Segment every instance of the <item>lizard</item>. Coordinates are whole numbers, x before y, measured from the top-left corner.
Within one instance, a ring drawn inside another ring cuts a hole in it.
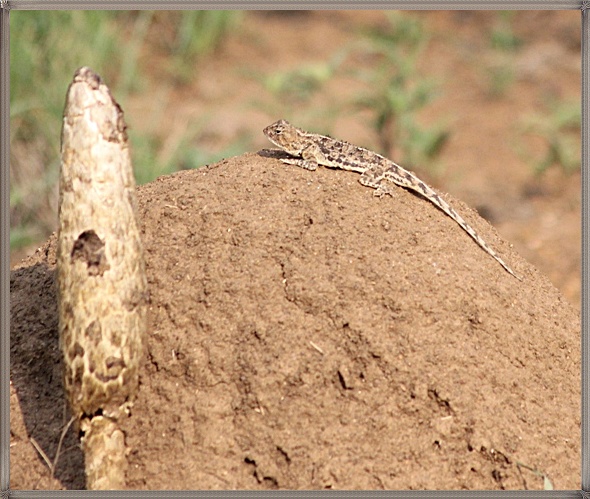
[[[316,170],[319,165],[326,167],[356,172],[361,174],[359,181],[362,185],[376,189],[374,195],[381,197],[386,194],[395,195],[394,189],[382,182],[385,180],[412,191],[416,192],[429,201],[451,218],[487,253],[492,257],[510,274],[522,282],[521,277],[516,274],[466,221],[433,189],[409,171],[383,156],[345,141],[318,134],[307,132],[281,119],[263,129],[263,133],[272,142],[291,157],[279,159],[284,163],[298,166],[311,171]]]

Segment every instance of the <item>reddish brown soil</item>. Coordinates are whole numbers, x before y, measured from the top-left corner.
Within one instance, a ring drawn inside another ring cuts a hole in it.
[[[377,199],[357,182],[356,173],[312,172],[286,167],[274,159],[248,154],[221,163],[212,168],[165,177],[140,189],[141,217],[151,295],[148,353],[141,380],[141,395],[125,428],[130,449],[129,487],[156,489],[292,488],[499,489],[541,488],[542,480],[516,463],[523,463],[547,474],[559,488],[578,488],[580,440],[580,378],[579,316],[548,280],[501,241],[492,228],[461,203],[448,198],[526,280],[521,283],[507,273],[432,205],[403,190],[393,199]],[[12,345],[14,401],[14,435],[12,484],[15,488],[56,486],[77,487],[83,485],[81,457],[72,435],[68,440],[54,484],[26,437],[30,435],[52,456],[64,418],[59,371],[54,287],[55,243],[54,239],[12,274]]]
[[[484,14],[434,13],[424,16],[442,49],[424,62],[436,73],[451,74],[457,91],[434,108],[437,117],[447,112],[456,117],[451,140],[445,151],[446,179],[434,179],[485,212],[518,252],[463,202],[444,196],[525,280],[521,283],[508,274],[447,217],[425,200],[402,190],[393,198],[375,199],[354,173],[322,169],[311,173],[256,154],[243,155],[203,169],[160,178],[138,190],[151,298],[149,338],[139,398],[124,429],[130,450],[129,489],[325,488],[408,489],[541,489],[544,481],[528,468],[547,474],[556,489],[580,488],[580,321],[578,312],[529,259],[541,268],[546,261],[549,277],[572,296],[579,296],[579,231],[579,179],[554,170],[541,179],[532,179],[530,169],[508,146],[515,107],[528,113],[541,101],[545,85],[557,85],[563,97],[580,83],[564,77],[575,54],[563,34],[578,28],[567,13],[524,13],[516,27],[534,43],[553,43],[564,67],[560,79],[536,83],[548,66],[540,64],[530,81],[522,76],[504,99],[483,99],[482,82],[459,61],[477,56],[478,32],[489,24]],[[55,241],[53,237],[11,274],[11,485],[12,489],[84,488],[82,456],[72,430],[66,437],[54,479],[30,439],[52,459],[67,417],[62,394],[55,289]],[[241,37],[243,57],[267,67],[293,67],[306,49],[330,53],[357,17],[350,13],[299,14],[295,31],[291,17],[257,13]],[[270,121],[268,117],[225,112],[213,99],[212,141],[247,126],[259,129]],[[237,62],[239,51],[230,42],[219,56],[226,66]],[[370,146],[359,124],[339,136]],[[264,34],[258,52],[243,43],[253,33]],[[271,42],[281,28],[281,45],[292,58],[283,57]],[[139,106],[130,105],[128,120],[141,120]],[[211,76],[194,84],[201,90],[211,83]],[[196,113],[200,102],[195,92],[190,98]],[[367,13],[359,19],[371,23],[377,14]],[[211,64],[211,72],[221,71],[219,61]],[[232,82],[221,79],[215,92]],[[235,98],[252,88],[235,89]]]

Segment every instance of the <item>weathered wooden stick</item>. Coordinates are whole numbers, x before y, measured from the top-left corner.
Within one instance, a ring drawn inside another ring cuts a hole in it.
[[[146,328],[147,286],[143,256],[136,216],[135,185],[122,110],[98,75],[87,67],[77,70],[67,93],[62,132],[57,268],[59,303],[59,331],[64,367],[64,387],[73,415],[78,419],[85,456],[88,489],[117,489],[125,486],[125,446],[123,434],[118,427],[118,420],[127,414],[138,390],[138,372],[143,354],[143,340]]]

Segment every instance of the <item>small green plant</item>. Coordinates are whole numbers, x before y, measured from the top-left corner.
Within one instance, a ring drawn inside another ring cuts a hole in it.
[[[517,50],[522,44],[522,40],[514,34],[512,25],[516,12],[514,11],[501,11],[497,13],[495,26],[492,30],[490,38],[490,44],[493,49],[499,50],[507,52]]]
[[[375,58],[380,62],[378,67],[360,72],[358,76],[369,84],[370,90],[357,99],[356,104],[372,114],[372,124],[377,134],[380,148],[384,154],[398,158],[409,167],[432,159],[438,155],[448,137],[448,132],[439,125],[428,129],[420,126],[417,120],[417,113],[434,99],[436,93],[434,84],[424,78],[419,72],[417,63],[427,41],[420,22],[398,13],[388,13],[389,25],[386,29],[369,31],[362,46],[367,58]]]
[[[512,26],[515,14],[517,14],[513,11],[501,11],[496,14],[495,25],[490,34],[489,44],[493,51],[489,54],[490,58],[485,69],[488,77],[488,92],[493,97],[497,97],[502,96],[514,81],[515,77],[513,63],[513,53],[520,48],[522,44],[522,40],[515,35]]]
[[[258,82],[265,91],[264,97],[256,97],[248,104],[252,108],[266,113],[270,120],[275,120],[279,117],[288,118],[294,121],[299,126],[303,126],[307,123],[321,123],[324,130],[329,129],[329,124],[339,112],[341,107],[340,100],[335,102],[325,90],[327,85],[339,71],[342,64],[349,52],[349,48],[345,47],[339,50],[328,59],[299,65],[293,69],[278,70],[263,74],[247,70],[243,71],[244,76]],[[321,106],[314,105],[315,99],[321,99]]]
[[[263,78],[263,83],[265,88],[274,95],[282,99],[287,99],[292,102],[298,102],[307,100],[314,94],[321,89],[324,84],[334,75],[338,62],[336,61],[330,61],[321,63],[305,65],[289,71],[279,71],[271,73]]]
[[[188,55],[192,57],[197,57],[211,52],[216,49],[223,37],[228,31],[236,26],[243,17],[243,13],[239,11],[232,11],[215,10],[211,11],[189,11],[181,13],[179,21],[180,22],[175,41],[175,54]],[[175,17],[178,17],[178,13],[175,13]]]
[[[322,101],[322,106],[319,108],[310,104],[313,98],[319,95],[325,96],[322,92],[329,81],[336,75],[348,53],[348,48],[343,48],[335,53],[329,60],[299,65],[296,69],[274,71],[267,74],[260,74],[247,71],[245,75],[260,83],[266,92],[270,93],[272,98],[254,99],[251,104],[255,108],[264,112],[276,119],[278,108],[280,116],[293,118],[298,116],[298,123],[319,121],[324,123],[337,114],[337,109],[331,110],[331,98],[325,97]]]
[[[579,102],[553,102],[548,105],[548,112],[543,114],[539,113],[528,116],[520,122],[521,131],[542,140],[545,144],[543,157],[534,159],[533,167],[536,174],[541,174],[553,165],[557,165],[566,173],[571,173],[580,169],[581,147],[580,137],[581,117],[581,111]]]
[[[209,54],[217,49],[226,34],[237,26],[243,18],[243,12],[218,10],[208,11],[200,10],[196,11],[172,12],[160,12],[161,21],[174,26],[173,32],[174,36],[168,48],[172,56],[172,68],[175,77],[186,83],[194,76],[194,64],[201,56]]]

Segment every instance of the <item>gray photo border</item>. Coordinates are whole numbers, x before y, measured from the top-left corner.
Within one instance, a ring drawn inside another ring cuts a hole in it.
[[[588,336],[589,261],[590,209],[590,102],[589,44],[590,36],[590,1],[558,0],[463,0],[350,1],[336,0],[313,1],[309,0],[222,0],[216,1],[166,0],[0,0],[0,497],[29,498],[157,498],[178,498],[199,497],[247,499],[265,496],[281,498],[346,497],[450,499],[455,497],[464,498],[590,498],[590,399],[588,378],[590,366],[590,342]],[[194,9],[277,10],[317,9],[328,10],[380,9],[403,10],[580,10],[582,35],[582,239],[582,462],[581,490],[539,491],[271,491],[11,491],[9,487],[10,447],[10,343],[10,298],[9,294],[10,270],[9,164],[10,112],[9,24],[10,10],[190,10]]]

